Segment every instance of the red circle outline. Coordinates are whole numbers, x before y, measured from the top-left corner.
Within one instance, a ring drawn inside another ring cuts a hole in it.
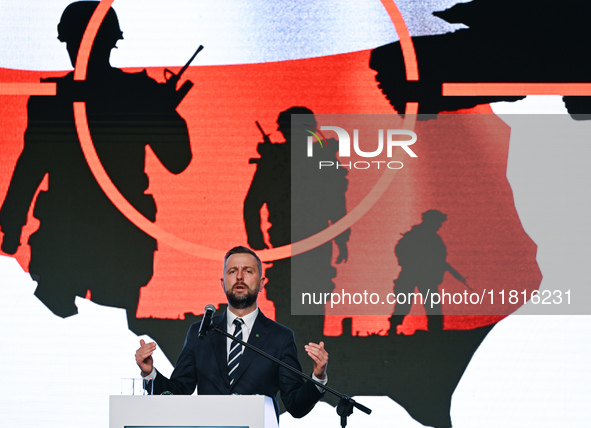
[[[207,247],[187,241],[162,229],[139,213],[123,196],[112,182],[103,167],[94,146],[88,125],[85,102],[74,102],[73,106],[75,123],[81,147],[90,169],[102,190],[120,212],[139,228],[157,240],[176,249],[205,259],[219,261],[223,256],[225,251]],[[257,252],[262,261],[266,262],[290,257],[307,251],[333,239],[349,228],[369,211],[390,185],[395,172],[386,170],[376,184],[361,202],[340,220],[322,231],[303,240],[284,246]],[[85,80],[90,52],[100,26],[114,0],[101,0],[90,20],[83,36],[75,65],[74,80]],[[408,79],[418,80],[418,72],[415,52],[408,29],[394,1],[381,0],[389,15],[399,36]],[[405,111],[404,128],[414,129],[415,114],[418,110],[418,103],[408,103]],[[414,63],[415,75],[410,69]]]

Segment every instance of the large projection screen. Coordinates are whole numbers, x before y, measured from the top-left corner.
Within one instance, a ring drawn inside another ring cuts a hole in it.
[[[370,416],[356,410],[347,422],[350,427],[519,427],[588,426],[585,406],[591,397],[589,280],[587,270],[591,232],[589,211],[591,108],[586,21],[590,7],[577,2],[417,1],[407,0],[272,1],[114,0],[100,2],[115,9],[120,29],[110,53],[111,82],[88,56],[94,45],[80,46],[78,64],[67,55],[77,36],[67,32],[78,25],[61,17],[70,1],[21,0],[0,4],[0,371],[0,425],[9,427],[104,427],[108,425],[110,395],[121,394],[121,379],[140,375],[133,356],[141,338],[158,342],[154,363],[162,374],[170,376],[191,322],[199,322],[208,303],[223,311],[227,302],[220,284],[223,254],[234,245],[250,246],[261,256],[267,283],[257,305],[266,316],[293,328],[304,372],[312,372],[312,363],[302,348],[310,341],[323,342],[330,355],[329,385],[372,409]],[[328,395],[302,420],[283,412],[281,427],[337,426],[336,400]],[[306,123],[310,154],[291,142],[283,112],[306,113],[301,107],[315,115]],[[417,232],[428,245],[408,258],[422,261],[415,277],[404,263],[402,239]],[[412,131],[418,138],[411,146],[388,140],[388,129]],[[404,291],[430,301],[395,304],[386,297]],[[176,76],[201,44],[202,49],[174,85]],[[433,248],[439,246],[445,266],[435,267]],[[419,278],[431,271],[440,276],[427,286]],[[299,281],[310,285],[308,302],[296,286]],[[294,159],[316,162],[308,174]],[[425,232],[432,218],[439,218],[438,229]],[[383,131],[384,150],[378,153],[378,129]],[[188,80],[194,84],[186,93],[175,92]],[[345,154],[345,134],[350,136],[350,155]]]

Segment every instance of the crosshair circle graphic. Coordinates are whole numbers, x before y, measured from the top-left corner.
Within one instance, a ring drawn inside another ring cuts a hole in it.
[[[178,250],[208,260],[220,260],[226,251],[204,246],[181,238],[164,230],[137,211],[118,190],[106,172],[99,158],[93,143],[88,124],[85,102],[73,102],[75,124],[81,146],[87,163],[102,190],[120,212],[140,229],[158,241]],[[386,169],[376,184],[358,205],[337,222],[314,235],[294,243],[272,249],[256,251],[263,262],[267,262],[287,258],[315,248],[333,239],[348,229],[366,214],[388,188],[396,171]],[[114,0],[101,0],[88,23],[81,42],[74,70],[74,80],[85,80],[90,53],[99,28]],[[418,80],[418,67],[412,39],[402,16],[394,0],[381,0],[392,21],[399,38],[408,80]],[[415,117],[418,110],[418,103],[407,103],[403,128],[413,130]]]

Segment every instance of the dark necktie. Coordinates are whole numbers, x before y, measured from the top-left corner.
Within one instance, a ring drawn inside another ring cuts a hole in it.
[[[228,372],[230,380],[230,385],[232,385],[234,381],[234,375],[239,364],[243,349],[243,346],[237,342],[232,341],[230,348],[228,360]],[[242,325],[243,321],[241,318],[237,318],[234,320],[235,328],[233,335],[235,338],[242,340]]]

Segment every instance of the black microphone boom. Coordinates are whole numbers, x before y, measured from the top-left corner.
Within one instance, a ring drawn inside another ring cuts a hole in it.
[[[207,333],[211,329],[212,323],[212,319],[216,309],[212,304],[208,304],[204,310],[204,315],[201,324],[199,328],[198,335],[199,339],[204,339]]]

